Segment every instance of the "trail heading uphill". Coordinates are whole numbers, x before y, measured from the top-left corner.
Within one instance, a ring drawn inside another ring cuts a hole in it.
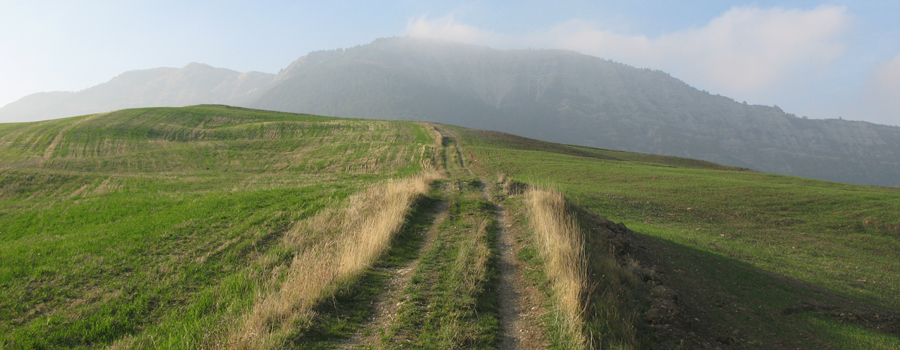
[[[0,218],[0,247],[0,287],[10,298],[0,298],[0,348],[224,348],[247,349],[325,348],[475,348],[532,349],[564,345],[571,336],[554,330],[567,316],[560,312],[541,265],[522,200],[524,187],[474,171],[455,128],[424,123],[349,120],[217,106],[181,108],[146,108],[52,121],[0,126]],[[47,235],[66,239],[46,241]]]
[[[522,227],[515,225],[507,218],[505,207],[502,203],[507,193],[502,187],[504,179],[498,179],[498,184],[483,180],[483,198],[493,204],[498,227],[496,240],[498,280],[497,289],[499,300],[499,313],[501,326],[500,349],[542,349],[547,347],[546,338],[540,324],[540,317],[547,313],[544,310],[545,296],[538,291],[537,287],[525,281],[524,265],[517,257],[520,247],[519,241],[523,239],[524,231]],[[431,125],[440,133],[447,147],[452,147],[451,152],[458,157],[459,165],[471,177],[473,173],[469,168],[459,144],[459,135],[449,128],[436,124]]]
[[[283,345],[293,347],[358,349],[377,348],[423,348],[544,349],[552,344],[547,332],[553,328],[551,317],[559,318],[547,308],[553,308],[551,295],[540,290],[536,265],[523,263],[518,257],[529,240],[524,222],[507,217],[504,201],[522,194],[521,189],[514,194],[502,182],[482,180],[473,176],[459,147],[457,134],[440,125],[429,125],[441,147],[435,154],[446,178],[433,181],[431,190],[416,203],[406,226],[393,242],[395,246],[355,283],[336,293],[334,303],[324,303],[314,309],[313,327]],[[340,323],[333,320],[354,319],[358,321]]]
[[[620,306],[603,305],[602,311],[612,314],[617,319],[600,319],[607,329],[597,329],[597,304],[609,301],[610,296],[597,289],[598,283],[589,276],[595,267],[584,261],[588,256],[583,235],[558,193],[534,188],[502,177],[496,179],[476,178],[468,166],[457,134],[447,126],[429,124],[441,147],[437,155],[446,177],[434,182],[426,200],[419,203],[431,207],[424,220],[410,220],[428,224],[418,225],[412,237],[416,248],[407,250],[406,262],[399,264],[377,264],[371,273],[384,276],[377,285],[352,287],[377,290],[378,296],[368,298],[368,315],[348,338],[338,333],[323,337],[311,333],[301,337],[294,345],[316,343],[326,347],[335,346],[346,349],[365,348],[459,348],[542,349],[550,347],[572,349],[609,347],[638,348],[633,316],[624,315]],[[341,306],[319,309],[321,320],[341,317]],[[526,201],[526,195],[537,198],[548,193],[558,204],[548,206],[540,200]],[[535,215],[549,217],[536,226]]]
[[[881,188],[840,185],[747,172],[701,161],[551,144],[506,134],[424,123],[351,120],[248,110],[220,105],[183,108],[150,108],[54,121],[0,126],[0,292],[0,348],[209,348],[262,349],[325,348],[629,349],[648,348],[897,348],[896,288],[897,194]],[[606,213],[646,231],[639,235],[594,213]],[[559,185],[559,191],[511,180],[539,179]],[[876,261],[879,272],[864,266]]]
[[[384,291],[371,305],[372,314],[350,340],[341,342],[341,348],[461,348],[540,349],[548,347],[540,319],[547,299],[536,287],[525,282],[521,264],[516,257],[517,238],[510,236],[512,231],[522,234],[524,230],[507,221],[500,200],[504,199],[499,186],[473,177],[458,146],[458,135],[439,125],[431,125],[442,147],[440,157],[448,179],[436,181],[429,195],[434,204],[434,218],[429,227],[422,227],[419,234],[422,238],[412,260],[395,268],[381,270],[391,276],[384,285]]]

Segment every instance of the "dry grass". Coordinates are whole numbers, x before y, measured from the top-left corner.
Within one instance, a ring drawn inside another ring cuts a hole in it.
[[[437,174],[430,172],[416,178],[390,181],[376,185],[362,193],[351,197],[347,205],[339,209],[326,211],[297,225],[285,238],[287,244],[296,247],[310,247],[298,251],[294,257],[283,283],[269,295],[260,296],[253,309],[246,318],[241,328],[234,331],[230,341],[237,349],[259,349],[278,348],[287,336],[296,332],[311,315],[312,307],[329,295],[333,294],[341,285],[367,268],[382,254],[387,250],[394,235],[402,226],[407,212],[417,197],[427,192],[430,181],[436,178]],[[314,244],[308,244],[308,239],[322,239]]]
[[[585,254],[583,237],[574,217],[566,211],[566,204],[562,195],[555,191],[531,187],[525,194],[525,202],[528,209],[535,240],[537,246],[544,264],[545,272],[551,282],[554,297],[561,315],[557,321],[559,327],[569,342],[566,346],[570,348],[584,348],[588,342],[583,332],[584,324],[585,296],[588,283],[585,263]]]
[[[443,135],[434,127],[434,124],[425,122],[414,122],[417,124],[427,129],[433,135],[435,140],[434,145],[439,148],[442,148],[444,145]]]
[[[478,223],[471,237],[462,243],[454,265],[454,268],[461,277],[463,282],[460,286],[460,292],[469,295],[476,295],[482,287],[484,277],[488,268],[488,264],[491,254],[490,248],[484,244],[487,229],[491,222],[490,220],[482,219]]]
[[[446,172],[446,167],[441,160],[446,157],[441,155],[446,151],[444,148],[444,136],[435,128],[433,124],[424,122],[415,122],[419,125],[429,131],[434,138],[434,142],[433,145],[423,145],[421,158],[421,167],[427,171],[433,170]]]

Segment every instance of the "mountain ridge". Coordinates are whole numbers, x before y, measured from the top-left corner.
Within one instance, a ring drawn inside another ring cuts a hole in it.
[[[900,128],[856,121],[804,119],[785,112],[776,106],[746,105],[730,98],[701,91],[661,71],[638,68],[570,51],[554,50],[498,50],[480,46],[414,38],[385,38],[352,48],[309,52],[275,75],[260,74],[240,79],[240,73],[206,70],[206,76],[190,76],[190,65],[165,75],[172,84],[190,81],[192,89],[177,90],[159,82],[164,78],[151,79],[145,86],[160,87],[153,100],[139,102],[173,106],[206,103],[218,103],[279,111],[374,119],[430,121],[505,132],[543,140],[594,147],[693,158],[768,172],[843,182],[900,187]],[[138,106],[124,105],[80,114]],[[46,95],[39,98],[52,101],[57,95]],[[0,109],[0,118],[7,112],[8,106]]]
[[[181,68],[164,67],[129,71],[118,75],[107,82],[75,92],[61,91],[34,93],[0,108],[0,118],[12,121],[25,121],[37,119],[52,119],[129,108],[160,106],[182,106],[202,103],[243,104],[256,94],[274,78],[274,74],[250,71],[242,73],[227,69],[214,67],[200,63],[192,62]]]

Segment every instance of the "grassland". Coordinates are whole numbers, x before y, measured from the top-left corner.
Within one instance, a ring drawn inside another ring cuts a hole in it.
[[[644,297],[648,328],[641,333],[651,335],[645,342],[649,346],[673,346],[683,340],[686,347],[813,348],[832,346],[840,348],[895,348],[900,346],[897,314],[900,309],[900,196],[898,189],[850,185],[759,173],[692,160],[550,144],[504,134],[457,128],[465,154],[475,172],[486,175],[502,173],[518,180],[558,188],[575,206],[615,221],[621,221],[637,233],[622,245],[631,247],[622,254],[636,275],[650,281]],[[654,316],[654,306],[674,292],[678,309],[675,315]],[[666,284],[652,293],[657,282]]]
[[[0,296],[0,348],[238,348],[243,349],[498,348],[516,344],[520,349],[787,348],[897,349],[900,345],[900,197],[898,189],[848,185],[765,174],[699,161],[545,143],[504,134],[434,124],[342,119],[214,106],[145,108],[35,123],[0,124]]]
[[[495,286],[496,270],[496,253],[493,248],[498,228],[493,211],[493,204],[482,197],[482,182],[473,179],[440,184],[436,195],[448,203],[448,219],[442,222],[434,239],[426,251],[422,252],[421,260],[404,291],[403,304],[398,310],[396,319],[385,331],[380,344],[388,348],[435,349],[465,348],[492,349],[497,343],[499,324]]]
[[[0,344],[8,348],[90,348],[107,345],[191,348],[220,344],[254,306],[257,298],[285,280],[296,253],[315,241],[301,224],[325,211],[348,206],[351,196],[389,178],[407,178],[433,166],[433,134],[417,124],[351,120],[248,110],[219,106],[199,106],[184,108],[150,108],[42,122],[0,125],[0,294],[7,296],[0,301]],[[302,242],[285,243],[288,238],[300,235]]]

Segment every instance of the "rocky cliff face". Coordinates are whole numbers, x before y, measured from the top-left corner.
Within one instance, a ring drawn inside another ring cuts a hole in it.
[[[194,64],[178,69],[164,68],[126,73],[107,83],[79,92],[36,94],[0,109],[0,118],[9,113],[58,117],[143,106],[174,106],[204,103],[220,103],[265,109],[346,117],[434,121],[476,128],[496,130],[544,140],[595,147],[695,158],[768,172],[853,183],[900,186],[900,128],[862,122],[800,119],[775,107],[749,105],[697,90],[661,71],[642,69],[572,52],[553,50],[496,50],[484,47],[410,38],[390,38],[344,50],[319,51],[300,58],[276,76],[260,73],[241,73]]]

